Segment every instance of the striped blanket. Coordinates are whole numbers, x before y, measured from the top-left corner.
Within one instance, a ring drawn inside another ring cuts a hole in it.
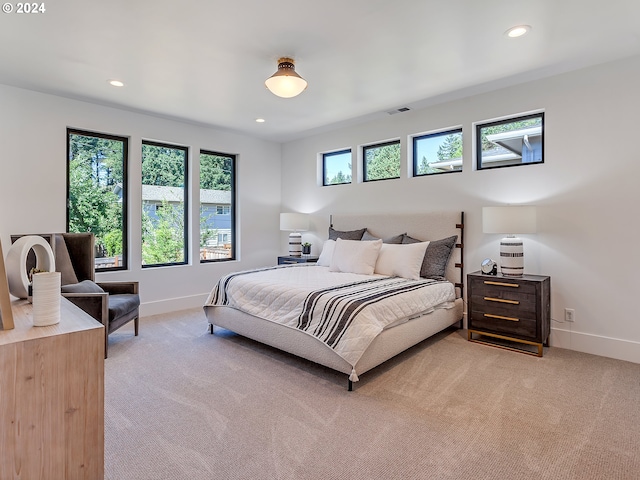
[[[296,264],[234,273],[221,278],[210,294],[206,304],[232,307],[258,317],[306,332],[321,341],[354,366],[375,337],[385,328],[432,311],[437,308],[452,308],[455,297],[454,287],[450,282],[425,279],[413,280],[396,277],[329,272],[327,267],[322,267],[311,264]]]

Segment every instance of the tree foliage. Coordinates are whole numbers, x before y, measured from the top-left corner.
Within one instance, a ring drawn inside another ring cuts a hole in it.
[[[115,191],[123,185],[124,154],[122,141],[78,134],[70,134],[69,145],[69,200],[68,207],[69,223],[68,228],[69,232],[94,232],[98,249],[106,249],[106,237],[110,237],[108,249],[116,254],[122,254],[123,228],[123,205]]]
[[[184,187],[186,164],[186,151],[182,149],[172,147],[147,144],[142,144],[142,184],[147,185],[180,187]]]
[[[366,180],[376,180],[392,178],[398,178],[400,175],[400,142],[379,147],[367,149],[365,152]]]
[[[144,265],[161,264],[180,262],[184,261],[184,203],[175,205],[163,200],[159,208],[147,203],[143,206],[142,223],[142,261]],[[150,208],[156,208],[156,218],[152,218],[149,212]]]
[[[233,178],[232,179],[233,166],[231,157],[218,155],[201,153],[200,158],[200,189],[222,190],[227,191],[231,190]]]

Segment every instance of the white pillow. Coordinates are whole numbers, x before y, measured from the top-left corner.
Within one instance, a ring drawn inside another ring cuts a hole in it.
[[[344,240],[339,237],[336,241],[335,247],[329,271],[346,272],[359,274],[372,275],[375,267],[377,258],[382,245],[382,240],[369,241],[365,242],[350,240]]]
[[[334,251],[336,242],[335,240],[326,240],[323,245],[321,253],[316,263],[316,265],[329,267],[330,266]]]
[[[420,278],[421,267],[425,256],[426,250],[430,242],[426,241],[412,244],[383,244],[380,251],[375,267],[375,273],[383,275],[396,276],[416,280]]]

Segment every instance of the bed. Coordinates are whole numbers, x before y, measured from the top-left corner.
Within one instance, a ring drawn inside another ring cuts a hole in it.
[[[463,248],[464,214],[460,212],[430,212],[415,214],[383,215],[332,215],[330,235],[340,237],[331,247],[344,248],[353,246],[371,251],[384,241],[391,244],[414,243],[410,248],[417,252],[423,244],[417,241],[430,241],[426,248],[430,256],[440,244],[437,240],[455,237],[449,244],[453,248],[446,264],[441,265],[443,277],[430,275],[431,279],[402,278],[387,274],[364,275],[360,272],[330,272],[335,268],[304,263],[292,265],[267,267],[250,272],[238,272],[223,277],[213,289],[203,308],[212,333],[219,327],[325,366],[348,375],[348,390],[352,389],[359,376],[398,354],[452,325],[462,326],[463,306]],[[344,327],[344,315],[330,326],[334,334],[322,338],[317,332],[325,319],[317,320],[307,315],[310,311],[325,312],[330,309],[350,311],[349,321],[361,326],[349,325],[349,329],[359,329],[355,336],[369,337],[352,341],[335,334],[336,330]],[[340,234],[359,230],[366,229],[361,245],[344,241]],[[378,301],[363,306],[362,298],[378,298],[382,296],[392,303],[375,310]],[[435,291],[433,303],[428,305],[422,294],[430,289]],[[241,300],[233,295],[250,299],[259,298],[254,305],[242,306]],[[398,246],[380,246],[389,260],[389,251],[398,251]],[[332,286],[326,283],[331,276],[341,279]],[[351,295],[359,299],[348,305],[344,298]],[[357,309],[361,317],[369,314],[366,321],[350,313]],[[291,291],[291,298],[283,298],[283,291]],[[263,307],[273,301],[273,310]],[[415,303],[416,311],[406,310]],[[312,286],[308,287],[301,285],[308,281]],[[387,286],[394,294],[386,293]],[[407,253],[406,245],[400,249]],[[332,242],[326,242],[324,249]]]

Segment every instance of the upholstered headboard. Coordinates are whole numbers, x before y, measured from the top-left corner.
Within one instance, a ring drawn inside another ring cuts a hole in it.
[[[458,297],[463,297],[464,271],[463,266],[464,212],[448,211],[440,212],[427,212],[412,214],[398,214],[332,215],[331,223],[336,230],[354,230],[366,227],[370,234],[380,238],[385,238],[405,233],[410,236],[424,241],[428,240],[433,241],[457,235],[458,239],[448,262],[445,274],[446,278],[456,285]]]

